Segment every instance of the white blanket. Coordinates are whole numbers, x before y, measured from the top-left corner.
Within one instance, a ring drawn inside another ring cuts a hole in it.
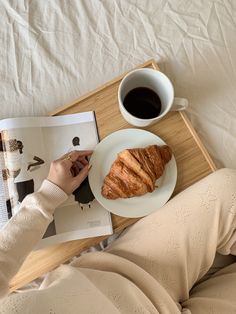
[[[104,1],[94,0],[50,0],[46,1],[0,0],[0,118],[33,115],[45,115],[49,111],[69,102],[120,74],[153,57],[159,64],[161,70],[167,74],[173,82],[177,96],[188,98],[190,103],[188,113],[195,128],[218,166],[236,167],[236,22],[236,0],[230,0],[168,0],[108,0]]]

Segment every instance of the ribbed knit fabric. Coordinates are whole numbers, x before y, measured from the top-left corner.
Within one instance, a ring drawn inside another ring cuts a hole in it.
[[[86,254],[77,259],[72,265],[63,265],[48,274],[38,289],[20,293],[12,294],[0,300],[0,313],[35,314],[67,314],[82,313],[97,314],[134,313],[138,314],[147,313],[176,314],[174,313],[225,314],[236,313],[236,264],[231,265],[217,272],[210,278],[198,284],[199,280],[203,277],[212,265],[217,250],[222,254],[236,254],[236,170],[222,169],[207,177],[181,193],[170,201],[161,209],[142,219],[133,226],[103,252],[91,253]],[[45,180],[39,191],[27,197],[23,202],[19,211],[0,233],[0,290],[2,296],[6,294],[9,281],[17,271],[26,256],[43,234],[51,220],[54,208],[66,199],[67,195],[56,186]]]

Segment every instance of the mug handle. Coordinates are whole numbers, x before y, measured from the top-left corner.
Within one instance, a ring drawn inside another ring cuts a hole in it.
[[[188,103],[189,104],[187,99],[183,98],[181,98],[175,97],[174,100],[171,110],[172,111],[180,111],[184,110],[188,107]]]

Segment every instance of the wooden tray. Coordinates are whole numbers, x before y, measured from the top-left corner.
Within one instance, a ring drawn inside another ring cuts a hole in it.
[[[216,169],[215,165],[192,126],[185,113],[175,112],[170,112],[164,119],[152,126],[145,129],[161,137],[172,149],[176,159],[178,171],[178,177],[176,187],[173,195],[178,193],[210,173]],[[50,113],[50,115],[60,115],[95,110],[100,138],[102,139],[109,134],[119,129],[131,127],[123,118],[119,112],[117,100],[117,92],[119,84],[124,74],[82,97],[70,104],[62,107]],[[83,250],[100,242],[106,236],[96,238],[72,241],[31,253],[16,276],[13,279],[10,286],[12,291],[22,286],[54,268],[74,256],[79,254]],[[118,232],[138,220],[120,217],[112,214],[114,232]],[[158,67],[154,60],[150,60],[136,68],[148,67],[158,70]]]
[[[178,172],[178,178],[176,188],[174,194],[176,194],[216,169],[216,166],[193,128],[185,112],[170,112],[164,119],[152,126],[145,129],[154,133],[162,138],[172,148],[177,162]],[[119,112],[117,94],[119,83],[126,73],[82,97],[70,104],[61,107],[49,114],[56,115],[68,114],[86,111],[95,110],[98,126],[99,133],[101,139],[113,132],[120,129],[131,127],[123,118]],[[158,66],[154,60],[150,60],[136,68],[141,68],[145,67],[157,69],[158,71]]]

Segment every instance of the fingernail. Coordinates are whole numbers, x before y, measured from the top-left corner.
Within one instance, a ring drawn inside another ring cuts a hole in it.
[[[88,171],[92,168],[92,164],[91,163],[88,167]]]

